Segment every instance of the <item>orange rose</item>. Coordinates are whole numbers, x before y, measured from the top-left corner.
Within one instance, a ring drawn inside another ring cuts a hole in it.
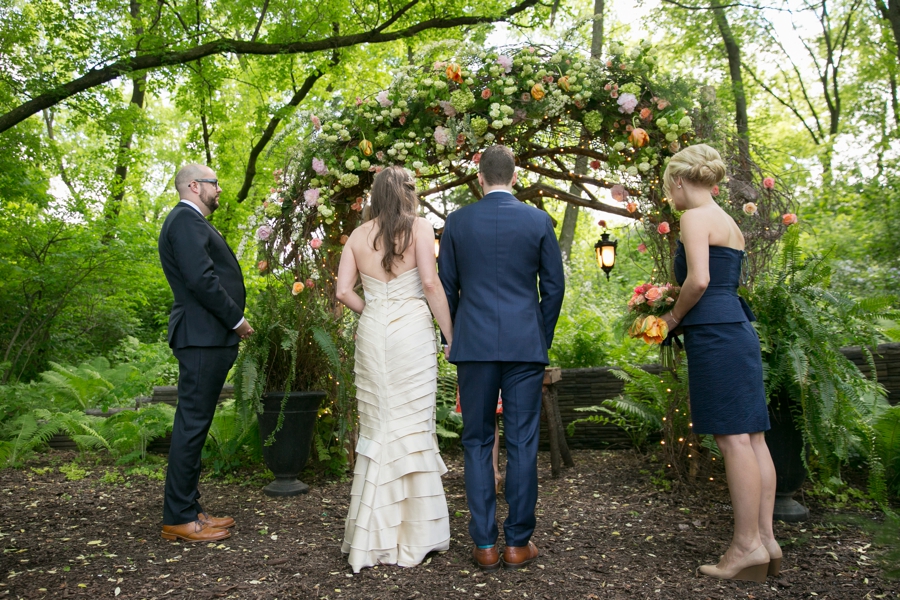
[[[784,225],[790,225],[798,223],[798,218],[796,214],[792,213],[787,213],[782,216],[782,221]]]
[[[658,287],[652,287],[647,290],[644,294],[647,300],[652,302],[658,300],[662,295]]]
[[[543,87],[540,83],[536,83],[531,89],[531,95],[534,100],[539,101],[545,97],[546,93]]]
[[[452,63],[447,66],[446,70],[446,74],[448,78],[457,83],[461,83],[463,80],[463,74],[460,64]]]
[[[558,79],[557,83],[560,88],[567,92],[571,91],[570,90],[570,82],[568,76],[563,76]]]
[[[292,290],[292,295],[296,295],[295,296],[299,294],[303,291],[305,286],[302,282],[297,281],[293,283]]]
[[[630,213],[634,213],[637,209],[637,204],[634,202],[628,202],[626,206],[627,211]]]
[[[340,243],[341,245],[345,245],[349,239],[349,237],[345,234],[340,237]]]
[[[359,144],[359,148],[362,153],[366,156],[372,155],[373,151],[373,146],[371,142],[365,139],[363,139]]]
[[[649,108],[644,107],[640,112],[640,118],[643,120],[647,120],[651,118],[652,116],[652,112],[650,108]]]
[[[660,344],[668,336],[668,327],[665,321],[655,316],[649,316],[644,319],[642,327],[642,336],[646,344]]]
[[[634,128],[629,135],[629,140],[635,148],[639,148],[645,146],[649,141],[649,136],[645,130],[641,128]]]
[[[268,269],[268,265],[267,261],[263,260],[257,263],[257,267],[260,272],[261,273],[265,273]]]

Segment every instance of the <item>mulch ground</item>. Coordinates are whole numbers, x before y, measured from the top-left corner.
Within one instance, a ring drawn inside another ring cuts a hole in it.
[[[858,526],[841,520],[849,512],[861,519],[879,520],[879,513],[846,507],[839,510],[806,497],[813,519],[801,524],[778,524],[776,530],[784,546],[783,573],[762,584],[711,580],[693,576],[697,565],[715,561],[726,546],[732,522],[728,496],[722,477],[689,490],[659,491],[650,480],[657,467],[641,454],[623,451],[575,451],[576,467],[551,480],[548,454],[541,453],[538,523],[534,538],[542,553],[536,565],[526,570],[480,573],[471,563],[461,457],[445,456],[450,471],[444,479],[451,516],[452,540],[449,552],[432,555],[419,567],[378,566],[354,575],[342,558],[340,548],[350,483],[314,481],[309,495],[274,499],[262,495],[258,479],[243,483],[203,482],[204,503],[213,515],[232,515],[239,521],[232,537],[220,544],[190,545],[167,542],[160,538],[163,483],[113,466],[97,466],[84,478],[73,482],[58,470],[74,457],[53,452],[23,470],[0,470],[0,544],[3,548],[0,591],[1,598],[210,598],[449,599],[453,598],[540,599],[655,598],[659,599],[806,598],[851,599],[900,597],[900,582],[883,578],[871,536]]]

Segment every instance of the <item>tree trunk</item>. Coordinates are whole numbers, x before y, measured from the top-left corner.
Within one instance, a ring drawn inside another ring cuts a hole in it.
[[[740,181],[750,181],[751,175],[749,149],[749,124],[745,91],[742,78],[741,66],[740,47],[731,29],[726,13],[719,0],[712,0],[712,7],[715,21],[722,37],[727,56],[732,90],[735,102],[735,121],[738,138],[738,173],[734,173]]]
[[[579,211],[579,206],[567,202],[559,239],[560,248],[565,261],[569,261],[574,240]],[[602,51],[604,20],[604,8],[605,0],[594,0],[594,18],[592,28],[591,59],[599,59]],[[574,171],[577,175],[583,175],[587,173],[588,162],[586,156],[577,156]],[[569,189],[570,194],[581,196],[581,190],[574,182]],[[585,143],[584,136],[581,143]]]
[[[898,60],[900,62],[900,0],[889,0],[886,6],[883,0],[875,0],[875,4],[882,16],[890,25],[895,41]]]
[[[133,89],[130,105],[136,109],[133,113],[127,116],[122,126],[122,133],[119,145],[112,185],[112,196],[108,199],[104,209],[104,216],[109,222],[114,222],[118,217],[125,194],[125,186],[134,134],[135,122],[144,105],[147,77],[145,73],[132,78]],[[135,35],[139,37],[145,32],[140,22],[140,3],[136,0],[130,0],[130,14],[135,23]]]

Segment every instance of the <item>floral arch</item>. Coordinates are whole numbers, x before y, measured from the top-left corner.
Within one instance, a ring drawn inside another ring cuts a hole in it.
[[[770,177],[733,151],[720,124],[714,89],[668,79],[658,72],[656,52],[647,42],[631,48],[612,42],[609,57],[599,62],[573,50],[528,46],[503,50],[433,49],[419,64],[397,70],[388,89],[338,108],[333,114],[309,115],[308,134],[284,169],[276,172],[276,188],[261,206],[258,236],[263,242],[262,270],[282,267],[299,283],[325,274],[325,284],[332,283],[341,246],[359,222],[366,196],[375,174],[387,165],[400,164],[416,174],[423,206],[441,218],[447,216],[433,204],[433,196],[467,188],[477,199],[476,164],[484,147],[500,142],[513,148],[520,173],[516,196],[543,209],[547,200],[566,202],[636,219],[656,262],[660,279],[666,279],[678,229],[678,217],[662,194],[661,176],[667,158],[684,146],[702,139],[718,147],[731,166],[728,183],[719,193],[719,203],[733,214],[744,231],[756,271],[787,225],[790,199]]]

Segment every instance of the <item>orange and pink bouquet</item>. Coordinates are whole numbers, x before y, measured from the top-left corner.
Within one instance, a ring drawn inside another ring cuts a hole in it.
[[[671,284],[660,284],[646,283],[635,288],[633,295],[628,302],[628,311],[638,314],[627,331],[632,338],[641,338],[648,344],[660,344],[665,340],[669,333],[667,324],[660,317],[671,310],[677,298],[680,288]]]

